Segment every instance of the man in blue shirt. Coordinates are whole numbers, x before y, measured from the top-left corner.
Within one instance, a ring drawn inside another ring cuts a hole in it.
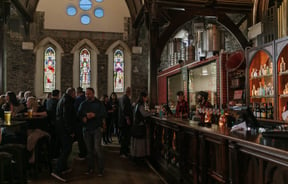
[[[102,102],[95,97],[95,93],[93,88],[87,88],[86,91],[86,100],[80,104],[79,111],[78,111],[80,119],[81,119],[84,125],[83,128],[83,132],[84,138],[87,148],[88,170],[86,174],[93,174],[95,170],[94,151],[95,150],[96,151],[98,168],[98,176],[103,176],[104,166],[103,152],[101,144],[102,133],[103,131],[106,127],[105,119],[106,115],[106,110]]]

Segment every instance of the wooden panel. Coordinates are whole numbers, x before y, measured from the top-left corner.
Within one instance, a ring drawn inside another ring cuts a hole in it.
[[[160,77],[156,78],[158,79],[158,104],[162,104],[167,103],[167,77],[165,76]]]

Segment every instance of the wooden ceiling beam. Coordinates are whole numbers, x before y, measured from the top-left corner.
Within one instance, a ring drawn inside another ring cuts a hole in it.
[[[173,9],[178,10],[176,9],[181,9],[185,10],[186,8],[191,9],[191,8],[202,9],[210,9],[216,11],[222,11],[227,12],[240,13],[251,12],[253,8],[253,2],[250,0],[240,0],[236,1],[224,0],[212,0],[214,1],[208,0],[180,0],[176,1],[172,0],[156,0],[156,2],[160,8]]]
[[[11,0],[12,2],[18,10],[22,15],[28,22],[32,22],[33,21],[33,17],[34,13],[36,10],[39,0]]]

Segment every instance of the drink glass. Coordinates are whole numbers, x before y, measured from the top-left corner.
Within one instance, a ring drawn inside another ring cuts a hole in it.
[[[6,124],[10,124],[11,122],[11,111],[4,111],[4,119]]]
[[[28,111],[28,117],[31,118],[33,117],[33,109],[28,109],[27,113]]]

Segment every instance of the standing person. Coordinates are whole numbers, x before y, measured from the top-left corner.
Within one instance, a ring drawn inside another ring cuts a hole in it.
[[[55,171],[51,173],[51,176],[63,182],[64,182],[68,181],[62,177],[62,173],[66,173],[72,170],[68,168],[67,163],[68,158],[72,150],[72,145],[74,136],[76,119],[76,114],[74,106],[75,94],[76,93],[74,88],[68,88],[65,93],[59,101],[57,105],[56,112],[56,129],[57,135],[61,143],[61,152],[56,165]]]
[[[113,112],[111,104],[109,103],[109,99],[107,95],[106,94],[102,96],[101,100],[105,107],[107,115],[105,119],[106,124],[107,128],[105,132],[103,132],[103,140],[104,144],[112,143],[111,138],[111,132],[108,131],[110,131],[111,119],[112,112]]]
[[[84,125],[83,130],[84,140],[86,144],[87,148],[88,170],[85,174],[93,174],[95,170],[94,150],[96,151],[98,168],[98,176],[103,176],[104,168],[104,163],[103,152],[101,144],[102,132],[106,127],[105,122],[106,111],[104,106],[102,102],[95,97],[95,93],[93,88],[87,88],[86,91],[86,100],[80,104],[79,111],[78,110],[79,115],[80,119],[81,118]]]
[[[46,110],[48,115],[49,127],[49,132],[51,136],[51,158],[58,158],[60,151],[60,142],[56,134],[56,127],[55,129],[56,121],[56,112],[57,104],[59,100],[60,96],[60,91],[56,89],[52,91],[52,95],[50,99],[47,100],[46,106]]]
[[[120,157],[125,158],[127,158],[129,153],[130,135],[130,131],[132,116],[132,107],[130,99],[131,93],[131,88],[129,87],[127,87],[125,91],[125,93],[119,100],[119,118],[118,123],[119,121],[120,135]]]
[[[141,92],[138,98],[135,108],[133,112],[134,117],[133,120],[133,125],[131,126],[143,126],[143,130],[144,130],[143,136],[139,137],[133,136],[133,132],[130,133],[132,134],[131,141],[131,156],[137,161],[140,159],[150,155],[150,147],[149,132],[149,128],[147,119],[148,117],[153,115],[154,113],[150,111],[145,110],[145,104],[148,100],[148,96],[146,92]]]
[[[111,135],[113,131],[113,134],[117,136],[119,140],[119,135],[118,118],[118,112],[119,104],[117,96],[118,95],[114,92],[112,92],[110,96],[110,103],[112,107],[113,113],[112,111],[111,118],[111,122],[110,127],[107,127],[107,131],[111,131],[110,132]],[[111,139],[112,141],[112,136]]]
[[[212,106],[210,102],[208,100],[208,93],[204,91],[199,91],[197,94],[196,98],[197,106],[198,111],[197,112],[198,114],[196,115],[200,116],[200,122],[204,122],[205,120],[205,113],[203,112],[200,113],[199,111],[200,109],[204,110],[204,108],[212,108]]]
[[[46,97],[43,102],[42,105],[46,110],[47,104],[47,102],[50,98],[51,100],[52,94],[52,92],[48,92],[46,95]]]
[[[183,91],[178,91],[177,94],[177,101],[176,112],[175,116],[178,117],[183,118],[181,117],[185,118],[188,118],[189,112],[189,107],[188,102],[184,99],[184,95]]]
[[[78,160],[85,160],[85,159],[87,155],[87,150],[85,142],[83,136],[83,130],[82,132],[83,124],[81,118],[77,116],[76,128],[75,137],[76,141],[78,142],[78,146],[79,152],[78,157],[75,158]],[[74,105],[76,112],[78,112],[79,107],[82,102],[86,100],[85,93],[82,87],[78,87],[77,90],[77,96]]]

